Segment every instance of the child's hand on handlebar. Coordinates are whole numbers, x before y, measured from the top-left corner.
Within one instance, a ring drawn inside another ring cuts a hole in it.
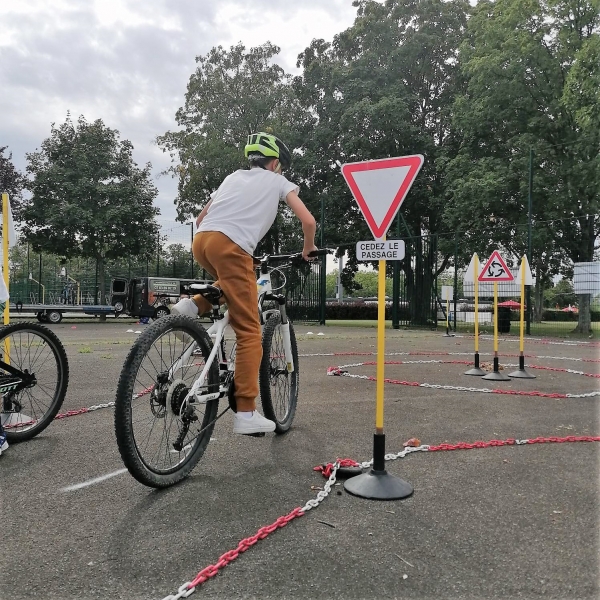
[[[318,248],[313,244],[314,245],[310,246],[305,245],[303,249],[302,254],[303,259],[307,261],[311,261],[315,259],[317,257],[310,257],[309,254],[313,252],[318,250]]]

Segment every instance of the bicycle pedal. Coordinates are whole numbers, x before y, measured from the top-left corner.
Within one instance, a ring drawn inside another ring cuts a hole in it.
[[[263,437],[265,436],[265,432],[258,432],[254,433],[242,434],[251,437]]]

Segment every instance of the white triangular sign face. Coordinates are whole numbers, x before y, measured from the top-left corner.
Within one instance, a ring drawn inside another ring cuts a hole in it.
[[[375,239],[382,239],[405,198],[424,161],[422,154],[354,163],[342,164],[342,173]]]
[[[504,260],[496,249],[493,253],[485,265],[478,277],[478,281],[504,282],[513,281],[514,277]]]
[[[479,266],[479,262],[477,259],[477,268],[475,263],[477,255],[478,254],[474,253],[464,275],[463,282],[469,282],[473,283],[478,275],[477,271]]]
[[[525,273],[525,279],[524,284],[529,286],[533,285],[533,281],[532,272],[531,272],[527,257],[524,255],[522,259],[522,264],[518,271],[516,279],[517,283],[521,284],[521,276],[523,265],[524,263]]]

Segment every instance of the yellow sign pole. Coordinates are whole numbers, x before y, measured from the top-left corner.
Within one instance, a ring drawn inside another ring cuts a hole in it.
[[[520,311],[520,356],[523,356],[524,348],[524,314],[525,292],[525,259],[523,256],[520,271],[521,271],[520,300],[521,300]]]
[[[9,291],[9,222],[8,216],[9,204],[9,198],[7,193],[2,193],[2,226],[3,262],[3,275],[7,290]],[[4,339],[3,350],[3,359],[5,363],[10,364],[10,335]],[[4,326],[10,323],[10,299],[7,299],[4,309],[3,320]]]
[[[464,373],[467,375],[482,376],[487,373],[480,368],[479,345],[479,339],[478,296],[479,292],[478,288],[479,266],[478,256],[475,252],[473,256],[473,266],[474,296],[474,334],[475,342],[474,346],[475,350],[474,355],[474,367]]]
[[[483,377],[483,379],[502,380],[509,380],[509,377],[499,372],[498,343],[498,282],[494,280],[494,294],[493,307],[494,313],[493,317],[494,323],[494,353],[493,366],[494,364],[493,372],[489,373]]]
[[[379,260],[378,288],[378,333],[377,356],[377,375],[376,398],[376,434],[383,434],[384,412],[384,387],[385,353],[385,288],[386,260]]]
[[[493,305],[494,317],[493,315],[494,323],[494,356],[496,361],[498,354],[498,293],[498,285],[495,280],[493,284],[494,296]]]
[[[8,216],[9,204],[8,206],[9,198],[8,193],[2,193],[2,218],[3,227],[2,232],[3,254],[3,274],[7,290],[9,290],[9,220]],[[10,301],[7,299],[4,310],[3,320],[4,326],[10,323]]]
[[[386,260],[378,260],[378,302],[376,386],[376,402],[375,431],[373,443],[373,459],[371,471],[348,478],[344,485],[344,489],[354,495],[369,499],[389,500],[406,498],[412,494],[414,490],[411,484],[399,478],[388,473],[385,469],[384,401],[385,367],[385,327],[386,291]]]
[[[479,267],[478,256],[476,253],[474,256],[474,297],[475,295],[474,304],[474,324],[475,346],[476,363],[475,367],[479,368],[478,352],[479,348],[479,342],[478,311],[478,285]]]
[[[509,377],[516,378],[535,378],[535,376],[525,370],[524,345],[525,319],[525,283],[527,272],[527,260],[525,256],[522,257],[520,272],[521,277],[520,288],[520,342],[519,367],[516,371],[509,373]]]
[[[404,256],[404,242],[395,245],[394,250],[386,244],[385,236],[390,225],[401,205],[424,161],[423,155],[405,156],[343,164],[338,163],[341,172],[366,220],[375,242],[385,242],[371,247],[384,250],[369,259],[378,259],[378,323],[376,397],[376,413],[372,468],[369,472],[351,477],[344,484],[345,490],[354,495],[370,499],[388,500],[406,498],[414,492],[410,484],[388,473],[385,469],[385,436],[383,432],[385,341],[385,307],[386,260],[401,260]],[[399,184],[398,191],[390,195],[390,185],[395,185],[395,181]],[[368,260],[357,248],[357,255],[364,257],[358,260]],[[402,249],[402,257],[396,251]]]

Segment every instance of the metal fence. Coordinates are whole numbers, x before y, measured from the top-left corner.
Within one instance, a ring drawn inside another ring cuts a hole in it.
[[[210,276],[194,261],[191,250],[193,235],[193,225],[164,221],[154,254],[143,257],[124,257],[118,260],[105,261],[105,286],[101,289],[96,261],[89,259],[74,259],[66,260],[58,256],[45,253],[35,253],[26,245],[11,253],[10,272],[10,295],[12,303],[35,304],[98,305],[103,291],[105,303],[109,303],[112,278],[157,277],[171,277],[179,279],[206,279]],[[291,268],[274,274],[274,285],[285,289],[290,317],[297,322],[314,322],[323,321],[324,292],[323,281],[325,260],[312,262],[299,269]]]
[[[25,245],[11,253],[10,276],[10,292],[12,302],[35,303],[99,304],[102,290],[108,298],[111,279],[154,276],[205,279],[208,275],[194,262],[191,252],[194,226],[190,223],[163,222],[155,250],[144,258],[126,257],[105,263],[105,289],[100,290],[97,266],[93,259],[77,259],[65,260],[57,256],[36,253]],[[476,251],[483,262],[491,252],[489,248],[468,248],[468,241],[460,235],[440,236],[401,237],[399,225],[395,234],[391,233],[387,239],[402,238],[406,245],[406,257],[402,263],[395,262],[388,266],[392,287],[388,316],[394,327],[435,327],[445,323],[447,315],[454,330],[467,332],[474,332],[473,291],[462,281],[472,253]],[[563,258],[562,277],[539,279],[535,269],[533,273],[534,285],[528,286],[525,298],[527,333],[531,335],[569,336],[573,333],[578,323],[581,310],[590,314],[590,331],[600,334],[600,275],[598,262],[574,264]],[[325,289],[326,260],[313,262],[305,271],[287,272],[285,285],[290,314],[295,321],[318,322],[335,319],[337,313],[326,304]],[[483,332],[493,324],[491,308],[494,299],[485,284],[478,293],[481,304],[479,318]],[[502,285],[499,291],[500,302],[511,301],[522,303],[519,286]],[[520,311],[515,309],[509,311],[510,333],[518,332]],[[441,287],[452,286],[454,294],[446,315],[446,302],[442,301]],[[520,257],[501,247],[500,251],[514,267]]]
[[[10,272],[10,294],[13,303],[19,300],[25,304],[32,303],[98,304],[103,293],[105,298],[109,297],[111,280],[116,277],[125,278],[157,276],[181,278],[206,278],[205,272],[194,262],[191,252],[191,246],[193,230],[191,223],[183,224],[169,221],[162,224],[155,251],[143,257],[127,257],[105,261],[105,280],[102,290],[96,260],[79,258],[69,259],[46,253],[36,253],[25,243],[11,251]]]

